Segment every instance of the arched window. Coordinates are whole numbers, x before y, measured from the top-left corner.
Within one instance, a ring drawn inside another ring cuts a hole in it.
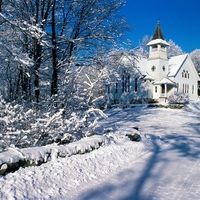
[[[185,74],[185,78],[187,78],[188,71],[186,71]]]
[[[182,78],[186,77],[185,76],[185,70],[183,70],[182,74]]]

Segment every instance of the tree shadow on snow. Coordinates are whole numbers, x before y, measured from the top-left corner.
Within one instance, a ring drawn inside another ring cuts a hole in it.
[[[151,143],[152,149],[149,153],[145,154],[140,158],[130,165],[128,165],[133,167],[131,168],[124,169],[114,176],[103,182],[99,184],[94,184],[93,190],[88,190],[80,195],[77,199],[80,200],[98,200],[102,199],[127,200],[144,200],[159,199],[158,189],[164,178],[166,184],[170,184],[173,180],[174,177],[170,177],[169,171],[166,176],[162,175],[166,173],[166,169],[168,172],[171,166],[171,162],[177,162],[176,158],[181,162],[185,160],[192,164],[197,161],[200,157],[200,123],[197,122],[199,118],[196,114],[196,116],[191,116],[191,122],[186,124],[181,134],[175,130],[170,134],[164,136],[160,138],[151,133],[148,134],[148,139]],[[140,120],[140,114],[136,113],[135,115],[135,119]],[[134,117],[127,112],[125,121],[130,117]],[[113,125],[120,119],[116,116],[116,121],[113,121]],[[175,155],[173,160],[169,157],[172,155]],[[121,116],[122,120],[125,113],[125,112]],[[147,109],[145,114],[149,114]],[[169,175],[169,177],[166,178],[167,175]],[[165,198],[169,198],[166,195]],[[179,163],[176,164],[179,166]],[[155,128],[156,130],[156,123]]]
[[[115,176],[111,180],[111,182],[105,182],[99,187],[98,185],[91,190],[86,192],[88,193],[82,195],[77,199],[82,200],[98,200],[102,199],[127,200],[150,200],[156,197],[156,188],[158,188],[160,182],[163,174],[170,161],[171,163],[169,156],[162,156],[172,151],[180,158],[184,157],[187,159],[195,161],[200,158],[200,134],[198,126],[191,123],[190,126],[194,126],[194,130],[197,134],[199,131],[199,135],[194,135],[190,136],[186,134],[182,135],[177,135],[175,132],[163,138],[159,139],[155,136],[149,133],[149,138],[152,142],[153,146],[153,149],[145,159],[145,155],[139,162],[143,162],[138,166],[142,169],[134,169],[134,165],[138,167],[137,160],[135,164],[137,165],[133,164],[133,169],[126,169],[122,171]],[[171,179],[169,177],[169,183],[173,178],[172,176]],[[161,145],[165,144],[165,149]],[[114,196],[119,193],[121,195]],[[117,180],[117,183],[114,182]],[[124,180],[126,181],[119,181]]]
[[[100,187],[98,186],[92,190],[91,191],[87,191],[87,194],[83,194],[78,198],[76,199],[83,200],[98,200],[103,199],[108,200],[106,199],[123,200],[148,200],[153,199],[153,194],[154,193],[150,192],[145,193],[143,189],[146,184],[148,184],[148,179],[153,176],[155,181],[155,179],[159,179],[159,175],[164,169],[166,165],[167,160],[164,159],[158,156],[161,150],[160,146],[157,142],[157,136],[155,139],[153,135],[151,135],[151,138],[154,146],[154,150],[149,154],[147,161],[145,158],[145,162],[141,163],[140,162],[141,168],[141,170],[135,169],[126,169],[120,172],[115,176],[113,178],[113,182],[111,178],[111,182],[106,182],[102,185]],[[159,173],[152,175],[152,172],[155,166],[158,162],[163,162],[162,167],[160,167],[160,169]],[[149,191],[153,191],[153,187],[152,190],[150,187]],[[115,180],[117,180],[117,184],[116,185]],[[121,182],[120,180],[127,180]],[[118,196],[115,195],[118,194]]]
[[[151,114],[152,111],[148,110],[149,109],[144,109],[144,107],[138,107],[134,108],[119,108],[107,109],[105,112],[105,114],[109,117],[106,119],[100,119],[99,122],[100,126],[98,131],[96,132],[103,133],[103,131],[107,129],[108,131],[109,129],[113,132],[117,132],[121,127],[124,128],[124,124],[127,124],[127,128],[131,126],[134,127],[137,122],[140,122],[140,116],[144,115],[148,116],[147,115]],[[128,125],[127,123],[128,121]],[[109,120],[110,119],[112,120]]]

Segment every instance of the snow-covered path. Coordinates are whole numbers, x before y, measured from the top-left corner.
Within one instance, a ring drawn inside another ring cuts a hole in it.
[[[4,177],[0,177],[0,199],[44,199],[89,200],[109,199],[120,200],[141,200],[164,199],[177,200],[200,199],[200,111],[200,103],[189,105],[187,109],[183,110],[176,110],[159,108],[143,109],[144,108],[125,109],[123,110],[119,109],[109,110],[107,113],[109,118],[101,122],[104,127],[111,128],[115,131],[116,142],[87,154],[74,156],[67,158],[61,158],[42,165],[38,167],[32,167],[21,169],[15,173],[11,173]],[[127,133],[133,131],[133,126],[138,126],[142,135],[142,141],[137,143],[129,141],[120,136],[121,133]]]
[[[166,151],[148,154],[139,161],[135,163],[130,163],[130,165],[117,173],[115,175],[96,185],[86,187],[84,191],[80,194],[70,199],[89,200],[111,199],[118,200],[151,200],[153,199],[164,200],[168,199],[173,200],[190,200],[199,199],[200,195],[200,164],[199,160],[189,159],[186,157],[180,157],[180,154],[177,152],[172,156],[167,153],[167,148]]]
[[[153,199],[164,200],[168,199],[173,200],[192,200],[200,198],[200,162],[199,158],[200,153],[200,149],[198,148],[193,149],[187,156],[188,146],[185,141],[181,141],[175,148],[171,146],[164,149],[155,143],[155,151],[147,154],[135,162],[131,163],[127,166],[111,177],[108,177],[105,181],[101,182],[94,186],[89,186],[80,194],[71,199],[90,200],[94,199],[98,200],[103,199],[128,200],[149,200]],[[196,142],[200,144],[200,139]],[[186,152],[182,152],[185,148]]]
[[[130,200],[148,200],[155,199],[164,200],[168,199],[173,200],[192,200],[200,198],[200,118],[200,110],[197,108],[191,110],[191,105],[190,108],[183,112],[182,110],[170,110],[162,109],[154,110],[155,114],[148,110],[143,111],[144,113],[140,116],[138,116],[138,124],[147,135],[145,136],[150,139],[153,150],[152,150],[133,162],[124,167],[111,177],[110,176],[104,181],[92,186],[86,187],[83,192],[74,198],[73,199],[85,200],[94,199],[98,200],[103,199]],[[126,119],[130,116],[126,115]],[[160,121],[159,117],[163,117]],[[148,119],[150,116],[151,120]]]

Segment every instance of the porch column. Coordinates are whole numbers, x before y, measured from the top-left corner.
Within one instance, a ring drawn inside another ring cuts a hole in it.
[[[165,97],[167,97],[167,84],[165,84]]]

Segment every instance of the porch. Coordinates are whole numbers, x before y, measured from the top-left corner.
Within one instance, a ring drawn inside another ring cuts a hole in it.
[[[159,100],[159,102],[166,102],[166,101],[171,94],[173,94],[173,89],[177,87],[177,84],[169,79],[167,78],[163,78],[161,81],[157,82],[154,83],[155,87],[157,87],[157,97]]]

